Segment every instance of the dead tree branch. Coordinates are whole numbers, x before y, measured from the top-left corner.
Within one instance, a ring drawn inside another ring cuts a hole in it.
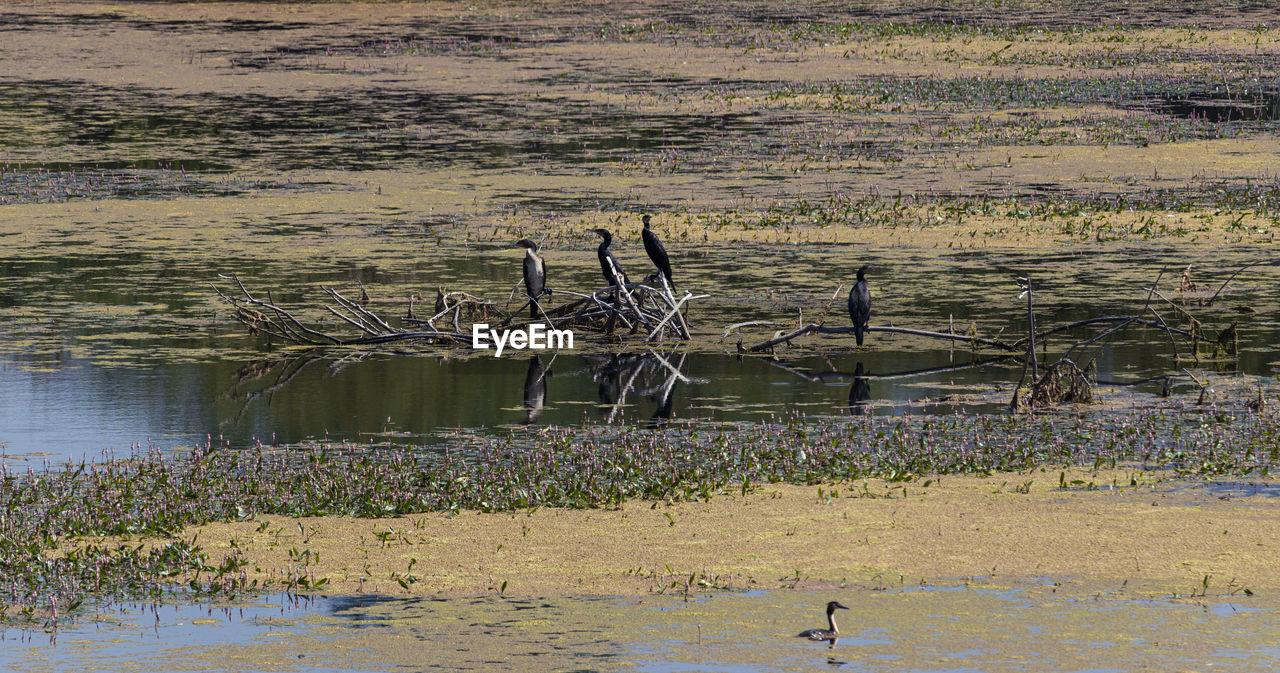
[[[1236,270],[1218,289],[1209,299],[1203,302],[1203,306],[1211,306],[1228,285],[1233,280],[1242,272],[1252,267],[1262,265],[1271,265],[1280,263],[1280,259],[1272,258],[1250,263]]]

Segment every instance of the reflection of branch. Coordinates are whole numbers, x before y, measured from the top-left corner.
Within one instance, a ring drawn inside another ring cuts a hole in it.
[[[300,355],[286,358],[273,383],[259,390],[240,393],[236,390],[248,383],[262,378],[275,369],[280,362],[273,364],[264,371],[256,374],[242,374],[238,375],[236,382],[221,396],[226,399],[243,399],[243,403],[235,417],[236,422],[241,419],[252,402],[258,398],[264,396],[273,397],[274,393],[287,385],[295,378],[309,365],[324,358],[321,352],[313,350]]]
[[[1014,354],[993,356],[957,365],[949,365],[885,374],[876,374],[864,373],[860,375],[852,373],[833,370],[821,372],[809,372],[797,366],[771,356],[760,359],[770,364],[811,382],[818,382],[826,380],[844,380],[858,378],[886,380],[908,378],[932,374],[969,369],[984,366],[988,364],[1014,359],[1021,356]]]
[[[1107,316],[1078,321],[1038,332],[1037,339],[1042,340],[1045,336],[1069,330],[1078,327],[1096,324],[1123,322],[1127,324],[1138,324],[1155,328],[1163,328],[1159,323],[1129,316]],[[1175,328],[1168,328],[1171,332],[1184,336],[1190,337],[1191,333]],[[1026,338],[1014,342],[1013,347],[1019,347],[1026,343]]]
[[[633,384],[641,369],[642,362],[634,365],[630,376],[620,391],[617,399],[611,409],[606,421],[608,423],[612,423],[621,406],[625,403],[625,398],[632,388]]]
[[[1204,306],[1211,306],[1213,303],[1232,280],[1237,277],[1240,273],[1251,267],[1259,265],[1267,265],[1279,263],[1280,259],[1267,259],[1258,261],[1245,265],[1232,274],[1219,288],[1210,298],[1203,303]]]
[[[654,358],[670,372],[673,376],[678,378],[681,382],[688,383],[693,383],[690,379],[684,375],[665,358],[661,355],[654,351],[650,350],[647,353]]]
[[[968,342],[991,346],[1005,350],[1012,351],[1016,349],[1001,341],[969,336],[890,326],[866,326],[865,332],[880,332],[905,334],[947,340]],[[827,327],[819,324],[811,323],[788,333],[748,348],[748,352],[759,352],[809,333],[838,334],[847,334],[853,331],[853,327]]]
[[[907,378],[954,371],[958,371],[980,367],[999,362],[1018,359],[1018,355],[1014,354],[993,356],[957,365],[949,365],[880,375],[864,374],[862,378],[886,380]]]

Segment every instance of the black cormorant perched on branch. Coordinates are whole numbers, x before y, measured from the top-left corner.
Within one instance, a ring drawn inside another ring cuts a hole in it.
[[[544,294],[546,276],[544,260],[537,253],[539,248],[538,244],[529,239],[521,239],[514,245],[527,249],[523,263],[523,277],[527,294],[530,300],[530,316],[536,318],[539,314],[537,299]]]
[[[871,309],[871,297],[865,276],[869,266],[864,265],[857,272],[857,280],[850,292],[848,301],[849,313],[854,327],[856,343],[860,347],[863,343],[864,335],[868,330],[867,326]]]
[[[628,279],[618,261],[608,249],[612,241],[612,235],[608,230],[601,228],[590,230],[600,236],[602,240],[597,250],[599,260],[604,278],[609,285],[617,288],[619,292],[627,292]]]
[[[833,616],[836,609],[850,609],[836,601],[831,601],[827,603],[826,612],[828,623],[828,629],[809,629],[798,634],[798,637],[805,638],[809,640],[817,641],[832,640],[838,637],[839,633]]]
[[[643,245],[650,259],[666,279],[669,286],[674,292],[674,286],[669,258],[662,243],[650,228],[651,215],[645,214],[642,218],[643,225],[642,236]]]

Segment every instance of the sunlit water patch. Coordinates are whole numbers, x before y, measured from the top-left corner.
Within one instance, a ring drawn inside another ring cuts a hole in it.
[[[107,452],[124,458],[132,447],[168,449],[206,444],[241,446],[323,439],[418,445],[439,445],[459,430],[500,433],[517,426],[568,426],[595,423],[657,425],[674,421],[763,422],[785,413],[827,416],[1003,412],[1022,368],[1016,361],[961,352],[856,352],[776,358],[648,350],[616,354],[547,353],[453,359],[390,354],[355,357],[338,352],[321,352],[250,362],[181,363],[155,368],[84,366],[34,372],[0,363],[0,440],[5,455],[30,460],[97,459]],[[1163,378],[1134,385],[1099,385],[1099,395],[1116,399],[1162,394]],[[1100,378],[1135,378],[1128,369],[1101,370]],[[1175,382],[1172,394],[1193,392],[1191,382]]]
[[[1126,589],[1046,581],[1029,584],[865,589],[851,587],[820,592],[780,591],[690,597],[503,599],[381,599],[377,597],[323,598],[300,602],[268,600],[232,607],[170,607],[116,610],[64,627],[56,636],[7,630],[0,663],[14,669],[57,671],[106,670],[126,664],[135,670],[435,670],[725,671],[736,672],[831,669],[866,671],[1025,671],[1194,670],[1273,671],[1280,664],[1274,599],[1258,595],[1164,596],[1153,599]],[[809,642],[794,636],[803,629],[826,626],[822,606],[834,598],[850,609],[837,611],[841,637],[834,642]]]

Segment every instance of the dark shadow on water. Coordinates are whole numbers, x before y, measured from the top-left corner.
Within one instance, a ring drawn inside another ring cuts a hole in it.
[[[1181,118],[1196,119],[1215,124],[1238,122],[1272,122],[1280,120],[1280,92],[1261,92],[1250,94],[1231,94],[1227,92],[1192,92],[1186,94],[1168,95],[1155,103],[1155,109],[1163,114]]]
[[[534,160],[570,164],[587,164],[628,159],[649,149],[686,150],[715,147],[745,133],[766,133],[746,115],[725,113],[694,116],[639,112],[581,102],[554,100],[515,101],[498,94],[462,94],[408,90],[320,93],[308,97],[219,94],[165,95],[139,87],[103,87],[72,80],[34,80],[0,85],[0,112],[35,116],[34,122],[50,129],[49,147],[76,147],[103,155],[62,167],[39,164],[10,164],[14,171],[57,170],[139,169],[167,164],[193,171],[260,166],[280,170],[343,168],[357,170],[412,166],[466,165],[477,168],[510,168]],[[44,100],[47,104],[33,110],[26,101]],[[150,156],[160,147],[171,160]],[[559,120],[553,125],[538,122],[546,117]],[[122,154],[134,154],[138,159],[115,159]]]

